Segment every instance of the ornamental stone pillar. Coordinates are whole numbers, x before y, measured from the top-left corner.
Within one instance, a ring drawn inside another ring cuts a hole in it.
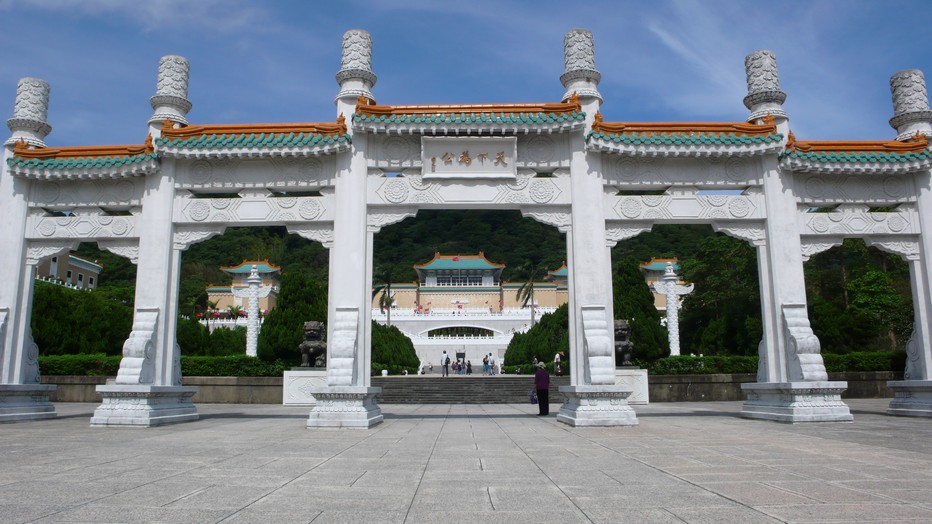
[[[345,427],[368,428],[382,422],[383,416],[374,398],[382,388],[371,387],[370,366],[371,353],[370,338],[372,245],[367,227],[367,135],[354,130],[352,117],[360,97],[373,101],[370,89],[377,79],[371,68],[372,45],[370,33],[360,30],[349,30],[343,36],[341,68],[336,77],[340,90],[335,100],[338,116],[344,118],[352,139],[351,151],[337,155],[336,164],[336,178],[334,196],[334,239],[330,254],[328,303],[327,386],[310,390],[317,402],[309,415],[307,427]]]
[[[894,109],[894,115],[888,123],[897,131],[896,140],[909,140],[917,133],[932,137],[932,111],[929,106],[925,79],[922,71],[917,69],[907,69],[893,75],[890,80],[890,85]]]
[[[260,325],[259,318],[259,299],[266,297],[270,294],[272,288],[268,286],[261,286],[262,280],[258,273],[258,269],[257,265],[252,265],[250,274],[247,280],[248,288],[244,289],[240,289],[232,288],[231,291],[234,296],[247,299],[247,323],[246,346],[246,356],[257,357],[258,339]]]
[[[560,391],[567,399],[557,415],[558,420],[572,426],[604,426],[637,425],[637,417],[626,400],[634,390],[629,386],[615,386],[614,331],[612,296],[611,254],[606,242],[601,154],[587,152],[584,140],[588,127],[570,137],[571,209],[571,227],[567,235],[568,279],[569,288],[570,386],[560,386]],[[602,101],[597,86],[601,75],[595,68],[594,47],[592,33],[583,29],[574,29],[566,33],[564,41],[565,72],[560,79],[566,90],[564,101],[577,97],[590,126]]]
[[[175,55],[168,55],[161,58],[159,64],[156,94],[150,98],[150,103],[153,109],[153,113],[148,122],[150,133],[154,138],[159,137],[163,123],[167,120],[172,122],[177,126],[188,126],[186,115],[192,107],[192,103],[187,99],[190,67],[188,61],[183,57]]]
[[[674,271],[673,264],[669,261],[666,266],[664,275],[658,281],[654,282],[652,287],[654,291],[665,296],[666,304],[666,323],[671,356],[676,356],[680,355],[680,345],[678,325],[678,311],[680,308],[680,297],[688,294],[692,292],[695,287],[691,284],[687,286],[678,284],[678,278]]]
[[[46,122],[50,89],[48,83],[34,78],[22,78],[18,85],[13,117],[6,122],[13,135],[4,143],[2,163],[0,167],[0,207],[4,215],[0,223],[0,287],[0,422],[50,418],[55,416],[54,406],[49,402],[48,395],[56,390],[56,386],[39,384],[38,349],[32,338],[30,326],[35,269],[38,260],[37,256],[29,257],[25,235],[28,206],[26,200],[31,184],[29,180],[11,176],[7,161],[13,157],[13,149],[18,142],[32,148],[45,148],[44,139],[52,128]]]
[[[929,291],[932,280],[932,185],[932,173],[926,171],[913,175],[917,200],[916,206],[921,229],[917,252],[899,253],[909,261],[914,313],[914,329],[907,345],[907,361],[903,381],[888,381],[888,387],[894,391],[894,397],[889,406],[887,414],[903,416],[932,417],[932,296]],[[890,82],[895,115],[889,122],[898,132],[897,140],[910,140],[917,132],[932,137],[932,111],[930,111],[924,76],[921,70],[912,69],[895,73]]]
[[[159,172],[146,176],[144,193],[141,201],[142,211],[136,222],[140,237],[132,331],[123,346],[123,355],[115,384],[98,386],[97,391],[102,397],[102,404],[96,409],[91,421],[91,426],[153,426],[198,420],[197,412],[190,400],[198,388],[181,386],[180,349],[176,342],[178,295],[182,247],[174,244],[173,204],[175,195],[176,160],[162,158]],[[179,104],[187,90],[187,63],[182,57],[163,57],[159,69],[159,92],[153,99],[153,107],[164,108]],[[156,119],[155,114],[150,121],[150,130],[154,130]]]
[[[789,422],[851,421],[852,417],[848,408],[841,400],[840,395],[847,387],[846,382],[829,382],[820,352],[820,342],[812,331],[808,317],[801,243],[796,220],[797,209],[793,176],[780,171],[776,154],[762,158],[763,176],[762,187],[767,219],[763,228],[764,249],[758,249],[758,256],[767,258],[758,261],[764,334],[760,349],[759,382],[741,386],[749,397],[742,409],[743,417]],[[789,120],[781,105],[787,95],[780,90],[775,54],[764,50],[749,54],[745,61],[748,91],[743,103],[752,111],[747,120],[760,123],[768,116],[774,117],[778,132],[788,139]]]

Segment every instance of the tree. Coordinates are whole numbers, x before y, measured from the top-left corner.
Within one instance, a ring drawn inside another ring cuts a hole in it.
[[[92,354],[101,353],[111,355],[121,355],[123,344],[128,337],[132,327],[133,310],[131,306],[95,291],[78,291],[43,282],[37,282],[33,296],[32,331],[34,339],[43,354]]]
[[[391,291],[391,286],[393,274],[391,265],[378,265],[373,272],[374,277],[381,283],[373,286],[372,295],[373,299],[379,294],[379,306],[381,312],[386,312],[386,321],[388,326],[391,326],[391,310],[394,300]]]
[[[517,300],[522,304],[522,308],[530,306],[531,317],[530,324],[532,328],[535,324],[537,306],[534,297],[535,288],[534,283],[546,275],[546,268],[539,262],[528,261],[521,265],[517,273],[522,276],[523,281],[517,292]]]
[[[631,329],[631,340],[634,345],[634,357],[650,361],[658,359],[669,355],[669,341],[667,331],[660,323],[660,315],[654,304],[653,294],[644,279],[637,260],[627,257],[617,264],[613,273],[613,306],[615,318],[628,321]]]
[[[568,324],[568,305],[564,304],[551,313],[543,315],[537,324],[524,333],[516,333],[510,342],[504,356],[504,363],[510,365],[530,364],[535,356],[541,361],[546,362],[552,361],[555,354],[562,351],[567,357],[569,353]],[[564,360],[564,365],[568,361]]]
[[[303,340],[303,328],[304,322],[313,320],[327,322],[327,283],[314,280],[299,272],[287,272],[283,274],[277,307],[266,316],[259,334],[258,349],[258,356],[264,360],[271,361],[278,359],[296,362],[300,362],[300,352],[298,347]]]
[[[371,326],[372,356],[373,367],[381,367],[390,371],[398,372],[402,369],[413,371],[419,367],[420,361],[410,339],[394,326],[384,326],[374,321]]]

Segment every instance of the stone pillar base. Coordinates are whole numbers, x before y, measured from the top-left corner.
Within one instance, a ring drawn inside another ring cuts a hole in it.
[[[367,429],[383,422],[383,416],[380,409],[375,400],[375,396],[381,393],[382,389],[378,387],[350,386],[332,386],[330,387],[312,388],[308,391],[316,400],[316,406],[310,411],[307,423],[307,428],[352,428]]]
[[[632,394],[632,388],[627,386],[593,385],[562,386],[558,389],[566,398],[557,416],[557,420],[574,427],[591,426],[634,426],[639,424],[635,413],[628,403],[627,398]]]
[[[96,409],[90,422],[91,426],[115,426],[148,427],[192,421],[196,421],[199,417],[191,398],[197,391],[197,387],[187,386],[121,385],[103,385],[96,388],[97,393],[102,396],[102,404]]]
[[[45,419],[57,417],[54,406],[49,400],[49,395],[57,390],[57,386],[42,384],[1,384],[0,389],[0,422],[10,422]]]
[[[890,403],[887,411],[887,415],[918,417],[932,417],[932,380],[904,380],[902,381],[888,381],[887,385],[894,393],[894,398]]]
[[[649,404],[649,400],[648,377],[647,370],[635,367],[617,367],[615,373],[616,378],[615,385],[625,388],[631,389],[632,393],[626,399],[629,405],[645,405]]]
[[[283,389],[283,405],[290,406],[312,406],[316,404],[316,398],[309,392],[313,389],[320,389],[326,387],[327,381],[327,372],[326,368],[300,368],[284,372]]]
[[[842,381],[802,381],[800,382],[772,383],[752,383],[742,384],[742,389],[747,395],[748,399],[742,407],[741,416],[745,418],[768,420],[787,423],[820,422],[851,422],[853,418],[848,407],[841,399],[840,395],[847,387],[847,383]]]

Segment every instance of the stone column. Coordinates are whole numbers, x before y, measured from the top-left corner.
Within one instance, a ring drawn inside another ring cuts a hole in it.
[[[337,175],[335,184],[334,239],[330,254],[329,276],[327,386],[313,389],[311,393],[318,401],[308,416],[307,427],[345,427],[368,428],[382,422],[383,417],[374,397],[382,388],[370,387],[370,372],[366,364],[371,357],[369,325],[366,311],[370,309],[371,271],[371,245],[367,228],[367,135],[354,131],[352,118],[359,96],[372,99],[370,89],[377,79],[371,68],[372,45],[370,33],[360,30],[350,30],[344,34],[341,68],[336,77],[341,89],[335,100],[338,116],[344,117],[352,138],[352,149],[336,158]]]
[[[903,381],[890,381],[887,386],[894,391],[894,397],[889,406],[887,414],[905,416],[932,417],[932,316],[932,297],[929,292],[932,279],[932,184],[932,173],[927,172],[914,174],[917,208],[921,230],[917,253],[900,253],[909,261],[914,312],[914,326],[912,335],[907,345],[907,362]],[[913,69],[896,73],[890,80],[895,116],[889,121],[898,133],[897,140],[908,140],[919,133],[932,138],[932,112],[929,108],[927,92],[923,72]]]
[[[829,382],[820,353],[820,344],[810,327],[807,310],[801,243],[796,220],[796,203],[792,174],[779,171],[778,158],[774,155],[763,158],[763,192],[767,219],[763,227],[767,248],[757,251],[768,259],[758,264],[759,268],[768,273],[760,275],[762,308],[765,331],[760,356],[779,354],[784,356],[784,366],[774,362],[760,362],[767,371],[766,379],[779,381],[743,385],[742,389],[749,395],[741,412],[744,417],[789,422],[851,421],[852,417],[848,408],[841,400],[840,395],[847,387],[846,382]],[[748,89],[744,102],[751,112],[747,120],[759,123],[769,115],[775,118],[778,131],[787,139],[789,132],[788,118],[781,106],[787,95],[780,90],[775,55],[769,51],[759,51],[749,54],[745,61]],[[765,375],[759,372],[759,380]]]
[[[30,327],[35,268],[38,259],[28,257],[25,231],[28,206],[26,199],[32,183],[28,180],[10,175],[7,160],[13,157],[13,147],[20,141],[33,149],[45,147],[44,139],[52,128],[46,122],[50,89],[48,83],[34,78],[22,78],[18,85],[13,117],[6,122],[13,135],[4,144],[2,164],[0,168],[0,207],[4,216],[0,223],[0,283],[0,422],[50,418],[56,416],[54,406],[49,402],[48,395],[56,390],[56,386],[39,384],[38,349],[32,338]]]
[[[271,291],[271,287],[267,286],[261,288],[262,279],[259,275],[257,266],[253,264],[249,277],[246,279],[249,286],[247,289],[231,289],[233,295],[242,298],[247,298],[247,329],[246,352],[247,356],[257,357],[257,353],[259,329],[259,299],[268,296]]]
[[[658,281],[654,282],[653,287],[656,292],[665,295],[666,299],[666,323],[671,356],[676,356],[680,355],[680,350],[678,324],[678,310],[680,307],[680,301],[679,297],[693,292],[693,285],[685,286],[677,284],[678,278],[674,271],[672,263],[668,262],[666,268],[664,276]]]
[[[96,426],[152,426],[197,420],[197,412],[190,400],[198,388],[181,386],[180,349],[176,342],[178,294],[182,246],[174,245],[173,205],[175,193],[174,186],[176,165],[174,160],[163,158],[158,173],[147,176],[142,201],[142,212],[136,221],[140,239],[132,332],[123,347],[123,355],[115,384],[96,387],[104,402],[95,411],[90,424]],[[183,89],[179,84],[178,76],[166,72],[176,71],[179,63],[188,64],[180,57],[164,57],[159,66],[159,91],[152,100],[176,97],[182,90],[186,94],[187,68],[183,68]],[[162,127],[150,119],[150,131],[156,136]]]
[[[559,387],[566,399],[557,416],[558,420],[572,426],[604,426],[637,425],[637,417],[626,400],[633,390],[628,386],[615,386],[611,262],[605,234],[605,213],[602,205],[604,194],[600,154],[588,154],[585,147],[585,134],[589,129],[584,130],[570,137],[571,159],[571,232],[567,234],[570,323],[571,385]],[[566,89],[565,100],[577,95],[590,126],[599,108],[601,97],[597,89],[601,74],[595,69],[593,38],[590,31],[575,28],[565,35],[564,43],[565,71],[560,80]]]
[[[888,122],[897,132],[896,140],[910,140],[917,132],[928,137],[932,136],[932,111],[929,106],[926,85],[923,72],[917,69],[907,69],[893,75],[890,80],[890,85],[894,109],[894,117]]]

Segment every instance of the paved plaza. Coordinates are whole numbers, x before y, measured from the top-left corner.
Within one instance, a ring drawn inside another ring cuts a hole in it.
[[[849,400],[855,422],[793,425],[739,419],[740,403],[668,403],[637,407],[638,427],[570,428],[551,417],[535,417],[536,405],[384,405],[385,422],[369,430],[306,430],[307,409],[269,405],[201,404],[198,422],[146,429],[88,427],[95,404],[60,403],[57,419],[0,425],[0,522],[262,522],[362,522],[506,522],[510,523],[631,522],[932,522],[932,420],[884,416],[888,399]]]

